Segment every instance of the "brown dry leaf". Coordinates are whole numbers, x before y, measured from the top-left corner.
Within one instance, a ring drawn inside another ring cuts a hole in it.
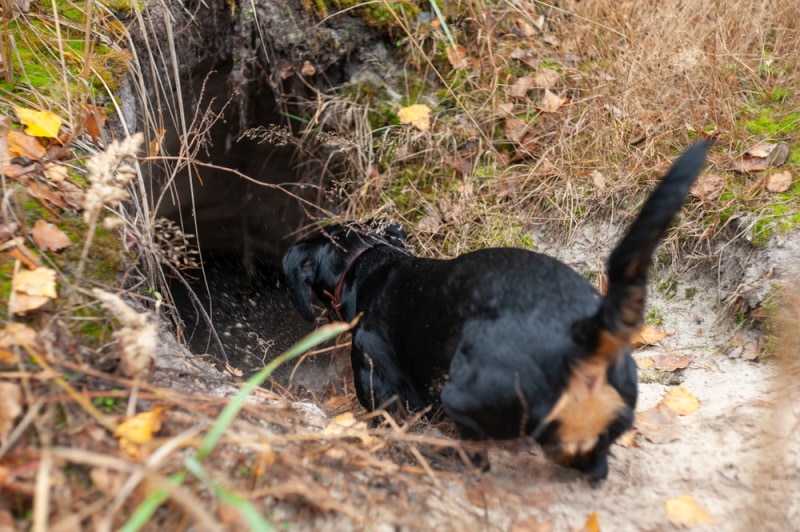
[[[467,51],[463,46],[458,45],[448,48],[447,53],[447,57],[450,64],[457,70],[465,70],[469,68],[471,64],[471,61]]]
[[[706,510],[700,506],[698,502],[690,495],[684,494],[682,496],[668,500],[665,505],[668,518],[675,527],[690,528],[702,525],[709,525],[718,524],[718,521],[712,518]]]
[[[36,165],[32,165],[24,166],[14,163],[15,164],[9,164],[4,167],[0,169],[0,173],[5,174],[5,176],[11,179],[19,179],[19,178],[35,171],[38,169]],[[24,182],[26,180],[20,180]]]
[[[677,415],[662,403],[655,407],[635,414],[635,427],[638,432],[648,440],[653,443],[664,443],[674,441],[679,438],[678,432]]]
[[[641,446],[637,443],[636,438],[639,433],[635,429],[630,429],[619,436],[614,443],[622,447],[627,448],[638,448]]]
[[[90,470],[89,475],[92,482],[104,495],[111,496],[117,493],[117,491],[121,488],[125,478],[120,472],[101,467],[95,467]]]
[[[655,367],[655,360],[651,357],[635,357],[634,360],[636,365],[638,369],[646,370]]]
[[[552,177],[560,174],[559,170],[549,159],[545,158],[540,160],[538,164],[533,171],[533,175],[539,177]]]
[[[526,64],[532,68],[537,68],[539,61],[538,57],[529,49],[517,48],[511,52],[510,56],[512,59],[516,59]]]
[[[105,112],[102,108],[87,104],[84,107],[86,114],[84,124],[85,129],[95,143],[99,143],[106,120]]]
[[[536,87],[550,89],[556,85],[560,78],[559,72],[548,68],[542,68],[537,71],[537,73],[533,80]]]
[[[51,205],[58,207],[61,209],[67,209],[67,205],[59,193],[52,191],[49,187],[40,184],[34,181],[30,181],[27,186],[28,192],[34,197],[43,201],[45,206],[52,210]]]
[[[32,237],[38,248],[42,251],[58,251],[72,245],[72,242],[66,234],[53,224],[41,219],[34,224],[32,232]]]
[[[21,346],[26,344],[32,346],[36,344],[37,332],[25,324],[14,322],[8,322],[3,329],[0,329],[0,364],[9,365],[16,363],[16,358],[12,350],[13,346]]]
[[[749,148],[741,157],[739,157],[733,163],[733,170],[742,173],[750,173],[764,170],[771,166],[779,166],[783,164],[788,157],[789,151],[789,145],[784,142],[774,144],[761,142]]]
[[[704,174],[699,177],[690,190],[690,194],[700,198],[703,200],[713,200],[719,197],[725,185],[725,178],[716,174]]]
[[[632,342],[634,348],[638,348],[656,343],[673,334],[661,331],[649,325],[645,324],[641,328],[633,337]]]
[[[697,411],[700,405],[699,400],[690,392],[682,386],[677,386],[669,389],[662,400],[663,404],[676,414],[682,416],[687,416]]]
[[[606,190],[606,179],[604,175],[596,170],[590,173],[590,177],[594,186],[596,190],[601,191]]]
[[[55,277],[56,279],[56,272],[50,268],[44,267],[39,267],[33,270],[25,270],[18,272],[12,281],[12,288],[14,295],[10,307],[12,313],[22,313],[42,307],[52,299],[57,297]]]
[[[82,188],[69,180],[65,180],[57,183],[58,192],[61,198],[68,208],[75,209],[81,209],[85,198],[85,194]]]
[[[367,433],[367,426],[366,422],[357,420],[351,411],[334,417],[322,432],[322,436],[340,436],[351,437],[360,440],[364,446],[374,445],[375,439]]]
[[[694,355],[682,355],[668,354],[666,355],[659,355],[652,357],[654,368],[663,371],[672,372],[678,370],[685,369],[694,359]]]
[[[492,494],[490,488],[485,484],[480,483],[467,486],[465,486],[465,493],[468,500],[472,505],[482,509],[486,509],[492,506],[493,500]]]
[[[552,523],[540,521],[534,517],[529,517],[511,525],[510,532],[552,532],[553,528]]]
[[[15,259],[20,261],[27,269],[34,270],[40,265],[40,258],[31,251],[23,244],[22,245],[21,239],[16,242],[16,246],[12,249],[8,251],[8,254]]]
[[[508,95],[514,98],[524,98],[529,90],[535,86],[534,78],[531,76],[522,76],[515,81],[507,90]]]
[[[19,385],[11,382],[0,382],[0,440],[4,440],[11,430],[15,419],[21,414],[22,410],[21,404],[22,396]]]
[[[505,118],[504,129],[505,138],[513,142],[519,142],[522,138],[527,128],[527,123],[520,119],[513,116]]]
[[[26,127],[25,132],[26,134],[37,137],[58,138],[58,134],[61,124],[61,119],[59,116],[47,111],[42,111],[32,110],[14,106],[15,110],[20,122]]]
[[[422,131],[427,131],[430,129],[431,121],[431,109],[427,106],[423,104],[414,104],[403,108],[398,113],[398,117],[401,123],[405,124],[409,124]]]
[[[9,152],[13,155],[22,156],[34,161],[41,159],[46,153],[46,149],[37,138],[18,131],[9,131],[7,135],[8,145]]]
[[[156,157],[160,153],[162,145],[166,131],[165,129],[157,129],[154,131],[155,135],[154,138],[150,141],[148,149],[148,153],[150,157]]]
[[[556,112],[564,105],[570,103],[570,99],[558,95],[548,89],[545,89],[545,94],[542,100],[540,108],[543,112]]]
[[[742,356],[745,360],[751,361],[755,361],[759,359],[761,355],[761,349],[760,342],[756,340],[746,344],[743,349]]]
[[[155,408],[154,410],[140,413],[127,420],[118,426],[114,432],[114,436],[119,439],[119,446],[136,459],[142,457],[142,444],[148,443],[152,440],[153,434],[160,431],[163,411],[163,408]]]
[[[584,525],[578,532],[600,532],[599,521],[599,517],[597,513],[593,512],[588,516]]]
[[[769,175],[766,182],[766,189],[771,192],[778,193],[784,192],[789,189],[792,183],[792,175],[790,171],[786,170],[781,172]]]
[[[68,176],[68,172],[67,168],[63,165],[52,163],[46,163],[43,167],[43,174],[50,182],[55,183],[65,180]]]

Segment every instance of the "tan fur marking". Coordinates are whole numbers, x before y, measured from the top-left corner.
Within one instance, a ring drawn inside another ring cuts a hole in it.
[[[556,420],[560,423],[557,434],[564,458],[568,458],[578,453],[586,453],[593,449],[599,437],[615,419],[620,409],[624,408],[625,403],[621,396],[607,381],[606,373],[609,365],[617,361],[625,342],[603,330],[598,347],[591,358],[578,362],[573,368],[566,387],[561,396],[545,419],[545,424]]]

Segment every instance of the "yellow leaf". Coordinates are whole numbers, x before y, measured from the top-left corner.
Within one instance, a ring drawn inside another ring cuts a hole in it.
[[[12,288],[14,292],[14,296],[11,306],[12,313],[22,313],[39,308],[51,300],[57,297],[55,277],[56,277],[56,271],[46,267],[37,267],[36,269],[30,270],[24,270],[17,273],[12,282]]]
[[[140,457],[140,445],[151,441],[154,433],[160,430],[163,409],[157,408],[152,411],[140,413],[124,422],[115,429],[114,436],[119,439],[120,447],[125,450],[134,457]]]
[[[427,106],[423,104],[415,104],[402,108],[398,113],[398,117],[401,123],[406,124],[410,124],[420,130],[425,131],[430,130],[430,121],[431,109]]]
[[[335,437],[339,437],[343,436],[356,438],[360,440],[363,445],[368,446],[373,444],[375,440],[372,436],[367,433],[367,424],[363,421],[358,421],[352,412],[347,412],[332,419],[331,421],[322,432],[323,436]]]
[[[640,329],[634,336],[632,342],[634,348],[638,348],[644,346],[656,343],[669,336],[674,333],[667,333],[645,324]]]
[[[8,145],[8,149],[11,154],[26,157],[34,161],[38,160],[46,155],[46,149],[36,138],[18,131],[9,131],[7,135]]]
[[[698,399],[690,392],[682,386],[677,386],[669,389],[662,401],[667,407],[675,413],[682,416],[690,415],[698,409],[700,404]]]
[[[598,513],[594,512],[588,516],[586,522],[580,532],[600,532],[599,521]]]
[[[690,528],[702,525],[712,525],[718,523],[705,509],[701,507],[694,498],[689,495],[684,495],[666,501],[666,509],[667,515],[670,521],[674,526]]]
[[[20,122],[26,127],[25,132],[29,135],[38,137],[57,138],[61,124],[61,119],[58,115],[45,111],[37,111],[14,106],[16,112]]]

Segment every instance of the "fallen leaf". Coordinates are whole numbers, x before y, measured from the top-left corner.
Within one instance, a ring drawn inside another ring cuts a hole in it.
[[[31,160],[36,161],[44,157],[46,153],[46,149],[37,138],[18,131],[9,131],[7,135],[8,147],[9,152],[13,155],[25,157]]]
[[[580,532],[600,532],[599,522],[599,518],[597,513],[593,511],[587,518],[582,529],[580,529]]]
[[[694,359],[694,355],[682,355],[669,354],[665,355],[659,355],[652,357],[654,368],[662,371],[671,372],[686,368]]]
[[[637,448],[641,446],[636,442],[636,438],[638,434],[637,430],[630,429],[632,430],[628,430],[622,434],[615,440],[615,444],[625,448]]]
[[[663,404],[660,404],[650,409],[635,414],[635,429],[644,437],[652,443],[665,443],[677,440],[679,436],[678,432],[677,415],[671,410]]]
[[[749,173],[762,171],[771,166],[779,166],[783,164],[788,157],[789,151],[789,145],[784,142],[774,144],[762,142],[751,147],[740,157],[733,161],[733,170],[742,173]]]
[[[43,167],[43,174],[50,182],[55,183],[62,181],[68,177],[68,172],[67,168],[63,165],[52,163],[46,163]]]
[[[465,487],[465,493],[468,500],[472,505],[482,509],[487,509],[493,504],[493,498],[490,489],[484,484],[478,483]]]
[[[105,109],[87,104],[84,108],[86,114],[84,124],[85,129],[92,139],[96,144],[100,142],[103,129],[106,121]]]
[[[746,360],[751,361],[755,361],[759,359],[761,355],[761,348],[759,340],[753,340],[755,341],[749,342],[745,345],[743,350],[742,357]]]
[[[595,170],[595,171],[591,172],[590,176],[593,184],[595,188],[599,191],[605,190],[606,186],[606,179],[604,175],[599,171]]]
[[[52,190],[46,186],[33,181],[30,181],[27,186],[28,192],[34,197],[44,202],[43,204],[52,211],[51,205],[63,209],[67,209],[67,205],[59,193]]]
[[[513,142],[519,142],[522,138],[527,128],[527,123],[520,119],[513,116],[505,118],[504,127],[504,134],[507,139]]]
[[[700,405],[699,401],[692,393],[682,386],[677,386],[669,389],[661,402],[676,414],[682,416],[687,416],[697,411]]]
[[[149,150],[148,152],[150,157],[154,157],[158,155],[161,150],[161,146],[163,142],[166,131],[165,129],[157,129],[154,131],[155,135],[154,138],[150,141],[149,146]]]
[[[58,134],[61,124],[61,119],[58,115],[45,111],[32,110],[14,106],[15,110],[20,122],[26,127],[25,132],[29,135],[37,137],[58,138]]]
[[[57,183],[58,192],[61,198],[68,208],[75,209],[81,209],[84,202],[85,196],[84,190],[69,180],[65,180]]]
[[[30,173],[34,172],[39,168],[35,165],[24,166],[14,163],[15,164],[10,164],[0,169],[0,173],[4,174],[7,178],[12,179],[18,179],[23,176]],[[24,180],[19,180],[24,182],[28,179]]]
[[[649,325],[645,324],[640,329],[633,337],[632,342],[634,348],[639,348],[645,346],[654,344],[673,334],[661,331]]]
[[[56,279],[56,271],[46,267],[39,267],[33,270],[24,270],[17,273],[12,280],[12,289],[14,293],[10,307],[12,313],[22,313],[39,308],[47,303],[52,299],[57,297],[55,277]]]
[[[0,441],[4,440],[11,430],[15,420],[22,412],[21,402],[22,396],[19,385],[11,382],[0,382]]]
[[[374,437],[367,433],[367,426],[366,422],[357,420],[352,412],[347,412],[333,418],[329,424],[322,431],[322,436],[347,437],[351,437],[360,440],[363,445],[368,446],[373,445],[375,441]]]
[[[539,138],[535,133],[527,132],[518,143],[519,144],[510,162],[515,162],[529,158],[533,156],[539,143]]]
[[[21,242],[21,238],[15,243],[15,247],[8,251],[8,254],[15,259],[20,261],[27,269],[34,270],[40,265],[40,259]]]
[[[534,54],[531,50],[527,49],[523,49],[518,47],[511,52],[510,56],[512,59],[516,59],[526,64],[532,68],[537,68],[539,61],[538,56]]]
[[[766,182],[766,189],[771,192],[778,193],[784,192],[789,189],[792,183],[792,176],[790,171],[786,170],[781,172],[769,175]]]
[[[16,357],[12,349],[16,346],[28,345],[32,346],[36,344],[37,335],[36,331],[24,324],[15,322],[8,322],[3,329],[0,329],[0,364],[9,365],[16,363]]]
[[[471,63],[468,53],[464,47],[456,44],[456,46],[447,48],[447,57],[450,64],[457,70],[465,70],[469,68]]]
[[[558,95],[548,89],[545,89],[545,94],[542,100],[540,109],[544,112],[556,112],[564,105],[570,103],[570,99]]]
[[[38,248],[42,251],[58,251],[73,244],[66,234],[53,224],[41,219],[34,224],[32,232],[32,237]]]
[[[700,176],[690,190],[690,194],[700,198],[703,200],[713,200],[719,197],[725,185],[725,178],[719,175],[706,173]]]
[[[533,171],[533,175],[539,177],[551,177],[559,175],[560,173],[559,169],[547,158],[543,158],[537,164]]]
[[[114,496],[122,486],[125,478],[122,473],[107,468],[99,467],[95,467],[90,470],[89,475],[94,486],[107,496]]]
[[[638,369],[646,370],[655,367],[655,360],[651,357],[635,357],[634,360],[636,365]]]
[[[426,131],[430,129],[431,115],[431,109],[427,106],[423,104],[415,104],[402,108],[398,113],[398,117],[401,123],[406,124],[410,124],[418,129],[422,131]]]
[[[536,87],[550,89],[556,85],[560,78],[559,72],[549,68],[542,68],[537,71],[537,73],[533,80]]]
[[[114,436],[119,439],[119,446],[134,457],[138,458],[142,456],[142,450],[141,446],[151,441],[154,433],[160,431],[163,411],[161,408],[155,408],[154,410],[140,413],[127,420],[118,426],[114,432]]]
[[[515,81],[507,90],[508,95],[515,98],[524,98],[529,90],[535,86],[534,78],[531,76],[522,76]]]
[[[690,528],[702,525],[712,525],[718,523],[705,509],[701,507],[697,501],[689,495],[686,494],[679,497],[667,500],[665,505],[668,518],[673,525],[677,527]]]

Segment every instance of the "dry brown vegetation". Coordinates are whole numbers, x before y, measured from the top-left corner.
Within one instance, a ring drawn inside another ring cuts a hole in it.
[[[641,197],[676,153],[696,137],[718,138],[708,171],[721,177],[722,189],[692,198],[664,262],[714,257],[719,239],[763,239],[798,224],[799,185],[777,194],[765,187],[769,170],[744,174],[731,171],[733,162],[757,142],[786,142],[791,152],[785,166],[795,176],[800,170],[800,4],[795,0],[706,2],[554,1],[447,2],[443,7],[456,49],[438,23],[401,15],[383,25],[395,42],[396,70],[385,73],[397,86],[375,88],[355,81],[297,106],[308,110],[307,139],[324,132],[347,144],[350,155],[337,182],[342,217],[355,218],[387,214],[405,221],[419,253],[440,256],[491,245],[532,245],[529,228],[544,229],[565,240],[583,224],[610,218],[615,226],[627,221]],[[197,471],[187,474],[187,460],[196,456],[242,381],[204,365],[174,343],[170,332],[138,318],[146,308],[161,320],[171,307],[160,298],[165,276],[154,240],[154,207],[170,190],[149,191],[139,170],[128,209],[115,211],[125,219],[125,241],[136,241],[141,261],[126,270],[123,287],[112,275],[99,278],[105,256],[94,249],[61,263],[53,252],[38,254],[57,271],[61,294],[49,310],[30,316],[8,314],[0,342],[0,526],[44,530],[117,528],[136,519],[148,529],[238,529],[263,525],[304,529],[405,528],[548,530],[565,524],[547,512],[561,502],[563,482],[538,454],[500,450],[496,472],[537,487],[536,498],[510,481],[486,481],[456,458],[444,458],[437,452],[455,442],[416,417],[399,423],[387,418],[376,426],[335,416],[360,411],[347,380],[334,383],[318,401],[301,401],[292,395],[256,390]],[[140,164],[164,167],[168,182],[196,161],[214,114],[209,108],[183,118],[181,151],[170,158],[159,152],[163,124],[140,82],[149,64],[145,50],[130,51],[123,25],[105,8],[94,9],[95,25],[72,3],[25,12],[3,1],[1,56],[22,58],[0,93],[10,103],[57,112],[67,121],[70,178],[83,184],[85,159],[109,144],[97,127],[98,98],[120,111],[113,81],[128,66],[140,89],[148,158]],[[54,208],[25,209],[10,198],[27,197],[26,182],[3,173],[3,226],[35,248],[23,229]],[[777,351],[786,381],[783,411],[794,420],[797,311],[780,320]],[[417,102],[434,109],[428,132],[397,123],[396,111]],[[57,82],[11,90],[11,76],[32,78],[34,59],[51,66]],[[571,526],[602,524],[607,506],[573,508]],[[335,21],[337,2],[304,2],[306,16]],[[771,522],[771,505],[792,504],[789,495],[749,509],[753,522]],[[124,292],[135,309],[79,285],[83,278],[107,291]],[[3,301],[22,265],[4,257]],[[139,341],[155,360],[150,368],[125,350]],[[132,27],[142,22],[142,7],[134,2],[125,13]],[[765,459],[760,466],[765,485],[781,462]],[[95,233],[92,227],[69,221],[77,241]],[[131,418],[146,424],[131,436],[116,431]],[[150,513],[145,505],[160,488],[168,501]],[[595,497],[572,476],[568,494]],[[160,102],[173,114],[182,115],[182,101]],[[667,518],[653,517],[648,527],[669,527]],[[101,233],[93,248],[107,246],[109,233]],[[154,54],[171,54],[148,40]],[[715,516],[728,529],[740,525]],[[15,116],[4,101],[0,114]],[[86,45],[67,49],[70,38]],[[774,456],[787,452],[780,439]],[[36,37],[47,44],[24,47]],[[254,507],[264,522],[247,513]],[[79,79],[97,85],[90,91]]]

